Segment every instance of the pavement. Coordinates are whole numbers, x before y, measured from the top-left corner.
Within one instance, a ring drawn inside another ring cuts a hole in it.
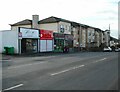
[[[86,52],[82,53],[79,53],[65,54],[46,56],[40,56],[33,57],[35,56],[27,57],[21,57],[13,59],[12,64],[8,66],[4,66],[3,69],[3,80],[2,78],[3,84],[3,91],[10,90],[16,90],[14,91],[21,90],[118,90],[118,82],[117,84],[118,78],[118,53],[112,52]]]
[[[1,57],[0,60],[10,60],[12,58],[19,58],[26,57],[30,57],[33,56],[31,57],[44,56],[48,56],[55,55],[68,54],[77,53],[81,53],[79,52],[71,52],[67,53],[59,52],[42,52],[40,53],[28,53],[20,54],[8,55],[4,54],[0,54]]]

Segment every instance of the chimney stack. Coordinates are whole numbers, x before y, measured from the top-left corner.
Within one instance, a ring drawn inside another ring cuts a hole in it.
[[[38,27],[39,15],[32,15],[32,28],[34,28],[38,29],[40,27]]]

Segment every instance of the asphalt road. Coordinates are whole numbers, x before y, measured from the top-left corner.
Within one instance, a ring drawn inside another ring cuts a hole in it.
[[[2,88],[3,91],[10,90],[117,90],[118,88],[118,53],[116,52],[84,52],[82,53],[68,54],[56,55],[48,56],[32,57],[14,58],[10,60],[3,63],[2,80],[3,83]]]

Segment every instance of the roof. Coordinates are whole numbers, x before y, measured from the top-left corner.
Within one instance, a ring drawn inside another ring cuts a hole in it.
[[[111,42],[113,40],[116,42],[119,40],[111,36],[110,37]]]
[[[81,26],[86,28],[90,28],[88,27],[93,28],[99,30],[101,29],[93,27],[83,24],[79,23],[72,21],[71,21],[64,19],[52,16],[47,18],[46,18],[39,21],[38,24],[43,24],[50,23],[54,23],[62,21],[63,22],[72,23],[70,24],[74,27]],[[26,25],[32,25],[32,20],[28,19],[25,19],[25,20],[18,22],[14,24],[11,24],[11,26],[15,26]]]
[[[11,26],[16,26],[23,25],[27,25],[32,24],[32,20],[26,19],[25,20],[18,22],[14,24],[11,24]]]
[[[74,27],[81,25],[80,24],[75,22],[71,22],[71,25]]]
[[[40,24],[49,23],[55,23],[61,21],[71,23],[71,21],[60,18],[52,16],[50,17],[49,17],[39,21],[38,23]]]

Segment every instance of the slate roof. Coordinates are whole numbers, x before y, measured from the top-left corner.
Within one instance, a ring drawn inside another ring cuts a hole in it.
[[[24,25],[31,25],[32,24],[32,20],[26,19],[25,20],[12,24],[11,25],[11,26],[15,26]]]
[[[49,17],[39,21],[38,23],[40,24],[49,23],[54,23],[62,21],[65,22],[71,23],[71,21],[60,18],[52,16],[50,17]]]
[[[51,23],[55,23],[61,21],[71,23],[71,21],[60,18],[52,16],[50,17],[49,17],[39,21],[38,24]],[[26,19],[24,20],[10,25],[13,26],[26,25],[32,24],[32,20]]]
[[[83,24],[72,21],[71,21],[64,19],[52,16],[47,18],[46,18],[39,21],[38,20],[38,24],[52,23],[60,22],[60,21],[64,22],[71,23],[72,26],[74,27],[78,26],[82,26],[86,28],[91,27],[92,28],[96,28],[94,27],[93,27]],[[14,26],[27,25],[32,25],[32,20],[28,19],[25,19],[25,20],[12,24],[9,25]]]

